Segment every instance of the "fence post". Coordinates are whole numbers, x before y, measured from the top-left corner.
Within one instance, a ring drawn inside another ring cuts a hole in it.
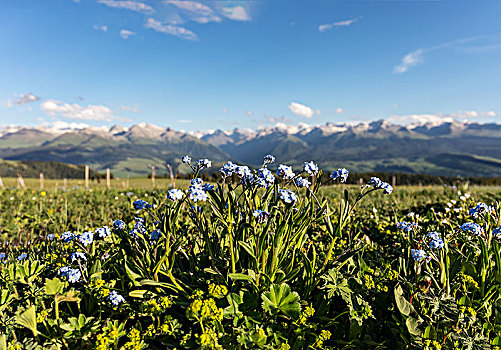
[[[106,180],[107,188],[110,189],[111,187],[110,174],[110,170],[108,167],[106,170]]]
[[[1,188],[5,188],[2,178],[0,176],[0,186]]]
[[[394,187],[395,189],[396,185],[396,177],[394,174],[392,177],[392,187]]]
[[[129,188],[129,180],[130,176],[128,174],[126,182],[126,188]]]
[[[40,173],[40,189],[43,190],[44,188],[44,174],[42,173]]]
[[[24,180],[21,175],[22,174],[18,174],[17,184],[17,188],[21,188],[25,189],[26,188]]]
[[[154,166],[150,167],[152,168],[151,181],[152,179],[152,186],[155,187],[155,168]]]
[[[63,181],[63,189],[66,190],[67,188],[67,178],[64,178]]]
[[[363,182],[363,178],[359,178],[359,185],[362,186]]]
[[[88,189],[89,187],[89,166],[87,165],[85,165],[85,188]]]

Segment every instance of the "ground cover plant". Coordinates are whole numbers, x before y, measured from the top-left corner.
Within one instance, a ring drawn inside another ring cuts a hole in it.
[[[399,192],[377,178],[368,179],[363,186],[342,187],[348,176],[346,168],[329,173],[329,182],[320,182],[322,171],[312,162],[306,162],[299,173],[282,163],[272,172],[273,156],[266,156],[261,168],[254,170],[228,162],[220,169],[221,179],[216,185],[199,179],[200,171],[212,165],[206,158],[193,163],[188,156],[182,160],[194,170],[191,183],[167,190],[123,192],[79,189],[50,194],[44,191],[3,191],[1,200],[4,242],[0,249],[0,349],[224,349],[488,349],[500,345],[500,287],[501,275],[499,190],[488,189],[481,199],[463,188],[421,189]]]

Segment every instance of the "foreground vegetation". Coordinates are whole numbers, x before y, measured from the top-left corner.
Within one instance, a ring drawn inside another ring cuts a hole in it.
[[[363,188],[341,184],[346,180],[343,169],[333,173],[328,187],[317,180],[322,173],[311,163],[306,163],[301,179],[286,167],[280,167],[276,179],[264,166],[257,172],[227,164],[222,169],[223,178],[217,186],[197,180],[200,169],[209,165],[203,161],[193,164],[193,182],[177,182],[176,189],[158,188],[154,190],[57,189],[44,191],[20,190],[0,190],[1,226],[4,243],[0,248],[0,349],[96,348],[101,349],[183,348],[300,349],[314,348],[353,349],[488,349],[499,345],[500,320],[501,260],[498,238],[500,227],[499,188],[431,187],[398,189],[369,178]],[[476,206],[480,200],[488,204]]]

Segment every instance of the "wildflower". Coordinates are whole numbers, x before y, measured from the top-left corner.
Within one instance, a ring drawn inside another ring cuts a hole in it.
[[[406,221],[397,223],[397,228],[405,232],[409,232],[413,230],[413,229],[418,227],[419,226],[415,223],[404,222]]]
[[[210,161],[207,159],[199,159],[197,162],[197,167],[198,165],[199,169],[210,168],[211,166],[211,161]]]
[[[479,202],[475,207],[469,210],[469,215],[475,217],[473,218],[477,218],[480,215],[482,215],[486,213],[489,213],[494,212],[494,208],[487,205],[487,204]]]
[[[412,249],[411,252],[412,258],[416,261],[421,261],[426,258],[426,254],[424,250],[418,249]]]
[[[275,177],[271,171],[266,168],[260,168],[258,171],[258,178],[256,181],[257,185],[261,187],[267,188],[272,185],[275,181]]]
[[[312,161],[310,162],[305,162],[302,169],[310,175],[317,175],[319,170],[318,166]]]
[[[295,175],[292,169],[292,167],[286,165],[280,164],[278,167],[277,172],[277,176],[287,180],[288,179],[292,179]]]
[[[62,233],[60,237],[63,242],[70,242],[76,235],[74,233],[67,231],[67,232]]]
[[[295,193],[290,190],[284,189],[279,189],[278,192],[279,190],[280,199],[284,201],[284,202],[288,204],[293,203],[297,201],[297,197]]]
[[[136,220],[136,222],[133,228],[129,233],[130,236],[131,234],[134,238],[138,237],[139,234],[144,235],[147,233],[146,227],[144,225],[144,219],[142,218],[137,217]]]
[[[62,267],[58,270],[58,274],[67,279],[69,283],[74,283],[78,282],[81,278],[81,271],[78,269],[73,269],[68,266],[64,266],[66,267]]]
[[[482,235],[484,231],[482,227],[478,224],[469,222],[467,223],[465,223],[459,227],[464,232],[470,233],[475,235],[478,236]]]
[[[120,303],[125,302],[125,301],[124,297],[119,294],[115,291],[111,291],[108,296],[107,298],[114,306],[118,306]]]
[[[295,181],[296,186],[300,188],[307,188],[312,184],[306,179],[301,177],[297,177]]]
[[[161,233],[162,232],[158,229],[156,229],[150,233],[150,239],[152,240],[156,240],[160,237]]]
[[[181,200],[182,199],[184,194],[181,190],[177,189],[172,189],[167,192],[167,198],[173,201]]]
[[[6,258],[6,253],[0,253],[0,260],[5,260]]]
[[[78,240],[83,244],[86,246],[92,243],[93,241],[93,233],[89,231],[83,233],[78,236]]]
[[[148,208],[147,209],[152,207],[152,205],[145,201],[140,199],[139,199],[135,201],[134,200],[133,205],[136,210],[142,210],[146,208]]]
[[[100,238],[104,238],[110,235],[111,234],[111,230],[106,226],[102,226],[104,227],[98,228],[95,231],[95,232]]]
[[[223,164],[219,171],[222,173],[223,177],[227,177],[232,175],[235,170],[235,169],[237,166],[233,163],[230,161],[226,162],[228,163]]]
[[[190,164],[191,162],[191,158],[187,155],[186,155],[182,158],[182,162],[186,164]]]
[[[341,168],[331,173],[330,176],[333,180],[339,179],[341,181],[339,182],[345,183],[348,177],[349,173],[349,171],[348,170],[344,168]]]
[[[494,237],[499,238],[501,233],[501,226],[500,226],[497,228],[493,229],[492,234]]]
[[[113,228],[116,230],[124,230],[126,227],[126,223],[121,220],[115,220],[113,224]]]
[[[270,156],[269,154],[264,157],[264,164],[269,164],[275,162],[275,157],[271,155]]]
[[[251,170],[246,166],[236,166],[235,169],[235,174],[241,178],[241,179],[245,179],[252,178],[253,175],[252,174]]]
[[[82,260],[87,261],[87,259],[84,253],[80,252],[74,252],[73,254],[72,252],[71,258],[72,262],[76,260]]]
[[[195,186],[190,186],[189,189],[190,193],[189,194],[189,198],[195,202],[200,201],[206,201],[208,197],[206,193],[201,187]]]
[[[389,183],[381,181],[379,178],[375,177],[371,177],[371,179],[367,184],[367,185],[371,185],[375,190],[382,189],[383,189],[383,193],[386,194],[384,195],[391,194],[393,190],[393,188]]]
[[[55,234],[48,234],[46,237],[46,239],[50,241],[54,240],[55,236]]]
[[[27,259],[28,256],[27,253],[24,253],[20,254],[17,258],[18,261],[21,261]]]
[[[215,185],[209,183],[205,183],[202,185],[202,189],[205,191],[214,191],[215,189]]]
[[[258,209],[253,212],[253,216],[257,218],[258,223],[263,223],[267,220],[269,216],[269,212],[262,210]]]
[[[440,249],[444,247],[444,243],[442,239],[440,238],[436,239],[432,239],[434,240],[430,241],[429,245],[431,249]]]

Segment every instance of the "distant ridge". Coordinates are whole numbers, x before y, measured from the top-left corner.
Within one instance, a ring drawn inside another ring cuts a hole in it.
[[[58,161],[73,164],[87,164],[99,171],[109,167],[117,176],[149,174],[152,165],[156,166],[159,172],[167,172],[166,162],[176,170],[183,171],[189,170],[179,161],[183,155],[190,154],[194,159],[206,157],[217,163],[230,160],[259,167],[265,154],[273,154],[279,163],[286,163],[298,167],[305,161],[314,160],[327,170],[343,166],[358,172],[376,171],[421,173],[433,175],[501,177],[501,124],[484,124],[451,120],[438,123],[426,123],[403,126],[382,120],[372,122],[353,124],[339,124],[329,123],[317,126],[302,124],[295,126],[281,124],[256,130],[242,129],[189,132],[177,131],[170,128],[141,123],[128,127],[115,126],[89,127],[78,125],[74,127],[20,126],[8,127],[0,132],[0,159]]]

